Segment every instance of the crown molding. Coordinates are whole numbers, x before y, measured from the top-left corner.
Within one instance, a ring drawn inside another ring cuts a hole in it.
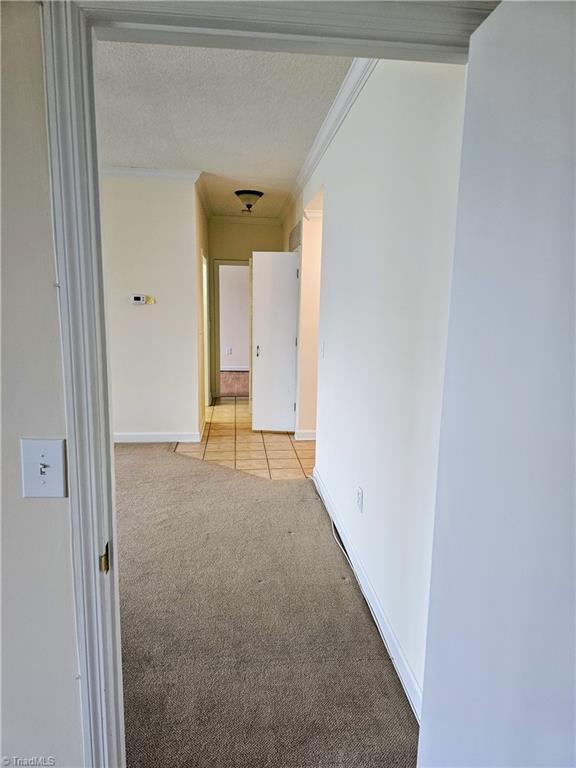
[[[210,223],[234,224],[255,225],[282,226],[282,219],[278,217],[260,217],[252,215],[239,216],[229,215],[212,215],[209,219]]]
[[[169,169],[157,169],[128,166],[102,166],[100,169],[100,176],[132,177],[141,178],[150,178],[172,180],[195,182],[199,179],[202,171],[184,171]]]
[[[330,108],[315,138],[296,180],[295,191],[295,196],[303,189],[321,160],[378,62],[378,59],[365,59],[355,58],[352,63]]]
[[[323,215],[323,211],[321,210],[310,209],[304,208],[304,214],[305,218],[309,220],[313,220],[322,219]]]

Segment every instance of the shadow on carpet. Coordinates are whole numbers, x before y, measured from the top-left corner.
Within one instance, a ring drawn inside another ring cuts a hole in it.
[[[328,516],[310,480],[269,481],[173,453],[166,445],[121,445],[116,448],[117,503],[126,738],[128,768],[409,768],[416,765],[417,725],[395,672],[348,565],[332,537]]]

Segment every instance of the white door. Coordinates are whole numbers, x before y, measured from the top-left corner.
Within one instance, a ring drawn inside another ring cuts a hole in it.
[[[254,252],[252,262],[252,426],[253,430],[281,431],[294,431],[295,425],[297,338],[299,293],[298,266],[298,252]]]

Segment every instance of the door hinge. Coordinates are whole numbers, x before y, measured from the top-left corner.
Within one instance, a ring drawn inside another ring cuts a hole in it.
[[[299,278],[299,268],[297,268],[296,272],[296,276],[298,280]]]
[[[100,555],[98,559],[99,561],[99,571],[105,574],[109,572],[110,567],[109,546],[109,542],[106,542],[104,553]]]
[[[298,337],[295,337],[295,345],[297,348],[298,344]]]
[[[293,409],[295,413],[296,411],[296,402],[294,402],[294,406]]]

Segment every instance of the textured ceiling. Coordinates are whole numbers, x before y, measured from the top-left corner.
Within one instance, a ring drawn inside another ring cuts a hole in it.
[[[102,165],[162,169],[177,171],[204,171],[203,187],[212,215],[240,215],[240,204],[232,192],[239,187],[256,187],[266,194],[254,208],[254,216],[278,216],[297,174],[352,61],[341,57],[224,50],[150,44],[98,42],[96,46],[96,91],[99,152]]]

